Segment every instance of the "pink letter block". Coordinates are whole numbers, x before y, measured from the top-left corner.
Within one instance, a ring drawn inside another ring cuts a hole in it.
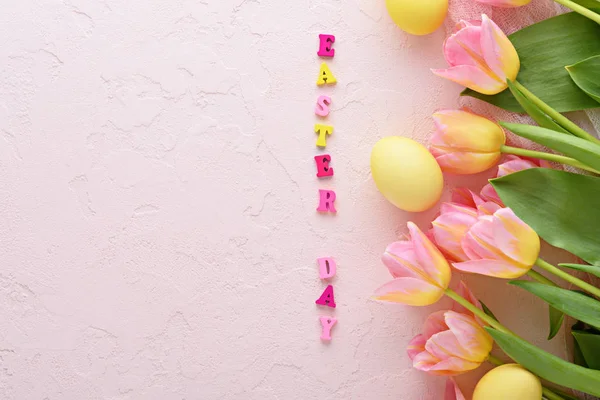
[[[325,257],[323,258],[318,258],[317,261],[319,265],[319,275],[320,279],[330,279],[336,275],[336,263],[334,259],[330,257]]]
[[[317,167],[317,178],[328,177],[333,176],[334,172],[333,168],[328,167],[331,160],[331,156],[327,154],[323,155],[319,155],[314,157]]]
[[[318,206],[317,211],[322,212],[327,212],[336,213],[337,211],[334,205],[336,199],[336,195],[334,191],[330,190],[323,190],[319,190],[320,201]]]
[[[330,341],[331,339],[331,330],[333,326],[337,323],[337,319],[332,317],[322,316],[321,315],[320,320],[322,326],[322,330],[321,339],[325,341]]]
[[[317,100],[317,104],[315,108],[315,114],[321,116],[321,117],[325,117],[330,113],[330,109],[329,105],[330,105],[332,101],[330,97],[329,96],[321,95]]]
[[[328,285],[322,294],[319,299],[317,299],[315,303],[319,305],[327,306],[333,308],[337,307],[336,306],[334,296],[334,290],[332,285]]]
[[[334,57],[335,51],[332,47],[335,40],[335,35],[321,34],[319,36],[320,43],[319,50],[317,54],[321,57]]]

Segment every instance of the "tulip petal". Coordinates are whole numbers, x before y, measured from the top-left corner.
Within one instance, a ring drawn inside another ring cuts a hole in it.
[[[382,260],[384,264],[388,269],[390,273],[394,278],[405,277],[411,277],[421,279],[423,278],[423,274],[419,272],[420,268],[414,251],[414,247],[410,241],[398,241],[389,245],[382,256]]]
[[[440,214],[454,213],[458,213],[462,214],[469,215],[476,219],[477,217],[477,212],[475,208],[467,206],[462,204],[450,202],[444,202],[440,207]]]
[[[438,156],[435,156],[435,152],[432,146],[431,150],[441,168],[445,172],[455,174],[473,174],[485,171],[494,166],[500,158],[501,154],[499,153],[482,153],[460,152],[455,152]]]
[[[539,237],[534,230],[517,217],[511,209],[507,208],[502,208],[495,213],[492,231],[498,248],[506,255],[517,262],[531,267],[536,261],[540,252],[540,241]]]
[[[439,361],[427,352],[424,352],[417,355],[413,361],[413,367],[422,371],[427,372],[433,375],[444,376],[451,376],[460,374],[467,371],[470,371],[479,367],[481,363],[472,362],[455,357],[450,357],[444,360]]]
[[[517,264],[502,260],[482,259],[478,260],[474,260],[463,262],[453,263],[454,268],[464,272],[474,273],[489,276],[507,279],[515,279],[522,276],[529,271],[530,268],[526,268]]]
[[[453,378],[448,378],[446,384],[445,392],[445,396],[444,400],[465,400],[465,398],[460,389]]]
[[[374,295],[374,299],[381,301],[400,303],[413,306],[424,306],[433,304],[439,300],[444,294],[444,290],[434,285],[415,278],[404,277],[402,278],[397,278],[389,282],[377,289]]]
[[[465,253],[471,260],[484,259],[497,259],[502,257],[501,252],[495,246],[495,239],[493,235],[493,216],[481,216],[478,222],[471,227],[461,242],[461,245]]]
[[[503,207],[504,205],[502,201],[498,195],[496,191],[491,184],[487,183],[482,189],[480,194],[483,199],[489,202],[493,202]]]
[[[483,60],[483,55],[480,42],[481,34],[481,26],[466,26],[449,37],[444,44],[444,52],[446,60],[450,66],[463,65],[468,65],[477,66],[481,64],[481,60]]]
[[[501,146],[505,144],[506,138],[505,134],[501,127],[488,119],[466,111],[460,110],[440,110],[432,115],[436,128],[436,132],[431,139],[431,143],[436,147],[480,153],[499,152]]]
[[[451,202],[463,205],[471,208],[475,208],[477,203],[479,199],[479,196],[470,190],[466,188],[456,188],[452,190],[451,198]]]
[[[445,315],[445,321],[449,328],[451,333],[455,336],[460,348],[463,352],[455,355],[473,362],[483,362],[488,357],[493,345],[493,339],[480,325],[472,316],[451,311],[447,311]]]
[[[516,78],[520,68],[520,61],[516,50],[513,45],[501,29],[490,19],[485,14],[482,15],[481,36],[481,47],[483,55],[488,67],[503,81],[507,79],[513,82]]]
[[[432,336],[440,332],[448,330],[448,327],[445,322],[445,311],[441,310],[433,313],[429,315],[424,324],[422,329],[424,338],[428,339]]]
[[[412,360],[416,357],[415,356],[424,351],[425,351],[426,337],[425,339],[424,335],[420,334],[420,335],[415,336],[409,343],[407,347],[407,353],[410,359]]]
[[[491,201],[487,201],[479,205],[478,206],[477,208],[480,216],[485,215],[492,215],[497,211],[502,208],[501,206],[496,203]]]
[[[451,257],[455,261],[465,261],[469,259],[461,247],[461,241],[471,226],[477,222],[477,214],[474,215],[460,212],[451,212],[442,214],[432,222],[434,238],[439,247]]]
[[[446,289],[449,284],[451,276],[450,266],[445,258],[439,250],[414,223],[408,222],[407,224],[416,256],[419,262],[419,264],[440,288]]]
[[[455,82],[461,85],[483,94],[490,95],[496,94],[507,88],[507,84],[492,77],[478,67],[467,65],[459,65],[444,69],[432,69],[432,72],[436,75]]]
[[[525,159],[520,158],[516,158],[501,164],[498,167],[497,177],[502,177],[519,171],[537,167],[539,166],[530,161]]]

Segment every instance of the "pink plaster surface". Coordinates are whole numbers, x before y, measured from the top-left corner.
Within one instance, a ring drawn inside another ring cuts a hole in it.
[[[430,312],[448,303],[422,309],[370,302],[372,291],[389,278],[378,257],[387,244],[402,234],[408,218],[426,226],[436,211],[413,216],[392,207],[376,190],[369,173],[370,148],[381,136],[404,135],[424,143],[432,130],[431,113],[437,109],[456,107],[460,87],[433,77],[428,68],[445,66],[441,51],[444,28],[427,37],[409,37],[394,26],[385,10],[384,1],[284,0],[25,0],[4,2],[0,16],[0,363],[0,399],[221,400],[350,400],[439,400],[445,382],[412,369],[404,348]],[[484,277],[470,277],[473,290],[507,325],[557,354],[564,354],[562,338],[546,343],[546,307],[518,289]],[[335,176],[324,184],[315,177],[315,101],[319,95],[330,95],[334,103],[326,121],[336,129],[327,140],[327,151],[335,161]],[[336,310],[314,306],[323,288],[314,259],[325,256],[335,257],[338,267],[335,279]],[[334,88],[315,86],[321,60],[316,57],[320,33],[336,34],[335,58],[326,60],[339,82]],[[319,189],[335,189],[337,215],[315,213]],[[331,344],[321,342],[320,315],[337,317]],[[486,174],[453,182],[480,187]],[[458,381],[467,388],[483,369]]]

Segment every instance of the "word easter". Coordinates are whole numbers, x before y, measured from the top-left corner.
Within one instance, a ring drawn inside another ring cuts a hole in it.
[[[338,213],[335,207],[336,193],[332,190],[325,190],[319,189],[319,204],[316,211],[327,213]],[[332,279],[336,274],[337,270],[336,261],[332,257],[317,258],[320,279],[325,280]],[[334,176],[334,169],[329,166],[333,158],[328,154],[314,156],[317,170],[317,179],[325,178]],[[319,46],[318,57],[334,57],[336,51],[332,47],[336,37],[332,35],[320,34],[319,39]],[[314,128],[314,132],[318,135],[316,142],[316,147],[323,148],[327,147],[327,137],[333,133],[333,126],[317,123]],[[337,80],[325,62],[320,65],[319,75],[317,81],[317,86],[335,84]],[[331,97],[323,95],[318,97],[314,113],[321,118],[325,118],[330,114]],[[320,306],[336,308],[333,285],[329,284],[315,303]],[[322,329],[321,337],[322,341],[331,341],[331,329],[337,322],[337,318],[325,316],[319,316]]]

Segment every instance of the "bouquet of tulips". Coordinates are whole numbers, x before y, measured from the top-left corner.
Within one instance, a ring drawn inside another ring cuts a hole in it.
[[[445,296],[453,299],[453,309],[433,313],[426,320],[421,333],[408,344],[408,354],[415,368],[435,375],[452,376],[476,369],[485,362],[501,365],[484,376],[475,389],[474,400],[506,399],[527,400],[547,399],[551,400],[583,398],[585,394],[600,397],[600,288],[592,283],[594,277],[600,277],[600,179],[600,141],[560,113],[600,107],[600,26],[585,13],[596,13],[578,0],[574,8],[584,8],[585,12],[565,14],[531,26],[507,37],[495,23],[484,15],[480,21],[462,22],[443,45],[449,68],[433,70],[434,74],[466,86],[464,93],[508,110],[528,114],[538,125],[496,122],[464,110],[442,110],[433,115],[436,129],[430,143],[430,150],[444,173],[475,174],[497,166],[497,176],[478,193],[465,189],[455,189],[450,202],[443,203],[430,229],[426,233],[409,221],[407,238],[388,245],[382,259],[393,279],[376,290],[375,299],[414,306],[432,305]],[[517,335],[480,302],[462,281],[457,287],[449,287],[453,270],[507,280],[547,303],[549,312],[549,341],[560,331],[566,315],[577,321],[570,331],[575,340],[575,360],[565,360],[540,349]],[[541,239],[576,256],[582,263],[553,265],[540,257]],[[504,129],[553,151],[536,151],[509,146]],[[446,400],[459,400],[465,398],[451,377],[447,382]],[[507,366],[491,353],[494,343],[512,360]],[[564,164],[579,172],[565,172],[556,164]]]

